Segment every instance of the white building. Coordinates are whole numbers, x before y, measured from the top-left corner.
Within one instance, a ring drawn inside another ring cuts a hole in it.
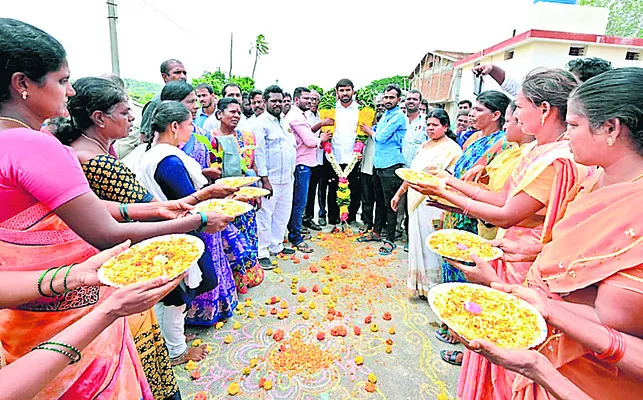
[[[475,53],[456,62],[453,66],[461,72],[458,98],[474,100],[476,92],[487,90],[499,90],[498,84],[490,77],[483,77],[482,88],[471,71],[476,65],[491,64],[499,66],[516,79],[522,79],[528,72],[537,67],[562,68],[573,58],[596,57],[610,61],[615,68],[630,66],[643,67],[643,38],[633,38],[604,36],[609,11],[607,9],[575,5],[539,2],[532,5],[527,17],[515,23],[521,33]]]

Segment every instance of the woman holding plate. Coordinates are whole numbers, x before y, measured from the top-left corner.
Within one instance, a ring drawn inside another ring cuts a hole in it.
[[[235,282],[238,291],[243,294],[247,293],[247,282],[257,282],[257,276],[262,279],[263,275],[257,275],[256,270],[250,271],[254,278],[249,280],[246,265],[253,265],[252,243],[245,234],[241,233],[235,224],[231,224],[220,234],[224,253],[220,255],[236,261],[230,265],[234,272]],[[215,151],[211,144],[212,138],[211,134],[199,128],[192,122],[191,126],[192,134],[189,140],[180,146],[183,151],[198,162],[202,169],[202,173],[208,178],[213,177],[216,171],[217,177],[221,176],[222,168],[211,161]],[[188,108],[194,121],[198,110],[198,105],[195,92],[192,86],[186,82],[180,81],[168,82],[163,89],[161,95],[161,100],[170,100],[180,102]],[[253,260],[256,261],[256,254]]]
[[[0,240],[0,270],[23,272],[72,264],[81,261],[103,249],[130,239],[135,242],[156,236],[202,229],[215,232],[227,226],[227,218],[215,213],[187,216],[169,221],[128,224],[118,223],[119,204],[102,202],[91,190],[73,150],[64,146],[49,133],[39,130],[44,120],[64,114],[68,97],[75,95],[69,81],[70,73],[63,46],[47,33],[20,21],[2,18],[0,22],[0,59],[5,60],[0,66],[0,149],[0,205]],[[152,396],[125,319],[119,318],[87,346],[81,361],[65,368],[58,376],[56,382],[45,387],[36,398],[58,398],[64,395],[77,398],[91,398],[102,392],[114,397],[148,399]],[[101,304],[114,292],[113,288],[83,286],[52,298],[41,298],[28,304],[0,310],[0,340],[3,344],[5,359],[10,363],[26,354],[38,344],[53,337]]]
[[[145,188],[157,198],[163,200],[173,200],[189,196],[201,202],[198,190],[209,182],[202,172],[199,163],[179,149],[180,144],[187,142],[191,136],[192,113],[182,104],[175,101],[161,101],[152,119],[152,131],[156,136],[156,142],[148,141],[147,150],[131,168]],[[198,289],[196,298],[190,299],[173,297],[164,299],[163,303],[156,306],[157,315],[174,364],[186,362],[184,324],[184,314],[187,302],[192,303],[188,313],[188,322],[206,325],[211,325],[222,319],[230,317],[237,303],[237,296],[231,271],[226,259],[223,255],[220,236],[202,232],[197,235],[206,243],[206,251],[201,261],[209,265],[201,265],[204,276],[211,272],[216,276],[217,286],[206,291],[196,283],[187,285],[189,289]]]
[[[506,109],[510,101],[508,97],[501,92],[489,90],[484,92],[478,96],[475,106],[472,112],[475,116],[475,126],[478,131],[472,135],[463,147],[463,153],[457,161],[454,170],[454,177],[460,179],[469,179],[468,171],[478,165],[485,166],[490,163],[498,154],[513,146],[505,140],[505,132],[502,130]],[[477,221],[467,216],[453,212],[446,212],[444,215],[443,228],[450,229],[463,229],[477,234]],[[462,273],[443,260],[441,273],[443,282],[463,282],[467,280]],[[443,324],[436,333],[436,337],[443,342],[454,344],[458,341],[451,336],[447,326]]]
[[[214,150],[212,157],[212,166],[221,169],[223,177],[257,176],[257,170],[254,160],[256,141],[254,133],[247,131],[241,131],[237,127],[241,117],[241,105],[235,98],[225,97],[219,100],[215,114],[220,123],[219,128],[213,131],[212,146]],[[253,287],[258,286],[263,281],[264,273],[258,262],[258,238],[256,218],[256,213],[254,209],[234,219],[232,224],[237,228],[239,237],[245,245],[240,246],[236,245],[234,240],[228,241],[224,249],[234,273],[237,289],[242,293]],[[255,199],[257,208],[261,208],[261,197]]]
[[[507,230],[504,234],[504,239],[526,249],[533,245],[549,242],[554,224],[563,216],[567,205],[574,197],[587,174],[587,170],[573,161],[568,141],[562,139],[566,130],[567,99],[578,81],[567,71],[539,69],[528,74],[516,99],[516,116],[522,127],[523,133],[534,135],[535,141],[526,146],[520,161],[500,193],[485,190],[444,175],[447,184],[463,194],[440,189],[431,192],[462,208],[464,214],[469,214]],[[479,399],[491,393],[496,398],[510,398],[514,374],[497,367],[478,355],[467,351],[464,355],[457,394],[464,399]],[[511,261],[494,261],[489,272],[506,283],[517,284],[522,283],[532,262],[518,259]],[[471,283],[490,284],[469,274],[467,267],[461,264],[454,263]],[[443,352],[444,361],[457,363],[461,352]],[[532,256],[525,253],[525,260]]]
[[[440,268],[442,261],[441,257],[426,247],[425,242],[427,237],[435,231],[432,221],[441,219],[443,211],[437,208],[424,204],[427,197],[412,189],[408,193],[409,231],[409,268],[407,278],[407,289],[413,292],[413,295],[425,300],[430,288],[437,284],[441,283]],[[436,109],[427,114],[427,135],[431,139],[423,144],[411,163],[411,170],[422,171],[431,167],[452,172],[456,162],[463,152],[460,147],[453,139],[454,135],[450,130],[450,120],[448,115],[443,109]],[[393,198],[391,204],[392,209],[396,212],[400,199],[409,187],[408,182],[404,182]]]
[[[619,363],[631,358],[628,335],[641,339],[643,335],[643,267],[643,219],[632,215],[643,208],[643,111],[643,68],[624,68],[608,71],[588,80],[573,92],[569,102],[568,135],[574,159],[581,164],[600,167],[598,171],[584,183],[581,190],[554,228],[551,243],[547,244],[527,275],[527,285],[548,297],[547,303],[562,311],[544,312],[550,324],[550,335],[539,350],[559,372],[593,399],[613,399],[634,398],[643,391],[643,380],[621,368]],[[514,399],[551,399],[545,388],[520,375],[513,383]],[[612,340],[592,344],[579,330],[583,325],[564,315],[571,315],[602,325],[602,338],[608,333]],[[476,269],[485,268],[481,262]]]

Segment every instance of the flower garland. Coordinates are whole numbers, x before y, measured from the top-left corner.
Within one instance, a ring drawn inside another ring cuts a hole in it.
[[[333,151],[331,141],[323,142],[322,147],[328,161],[339,178],[336,200],[339,207],[340,217],[340,221],[345,224],[349,216],[349,206],[351,201],[348,177],[360,159],[366,144],[369,135],[360,128],[362,124],[371,127],[374,120],[375,114],[373,99],[374,95],[370,89],[361,89],[356,92],[355,100],[359,103],[359,110],[356,137],[353,150],[353,157],[346,167],[342,169],[337,161]],[[320,101],[319,108],[320,119],[330,118],[335,119],[336,93],[334,89],[326,92]],[[322,127],[322,131],[333,134],[335,130],[335,125]]]

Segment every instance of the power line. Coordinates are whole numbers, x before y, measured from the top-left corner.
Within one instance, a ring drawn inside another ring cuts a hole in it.
[[[143,3],[149,7],[163,17],[169,22],[174,25],[185,33],[191,36],[194,35],[179,24],[173,20],[166,14],[151,4],[146,0],[139,0]]]

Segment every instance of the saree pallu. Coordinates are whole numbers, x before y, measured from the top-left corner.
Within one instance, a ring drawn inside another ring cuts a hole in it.
[[[510,198],[521,192],[550,166],[554,167],[556,171],[550,186],[544,218],[544,222],[534,227],[514,226],[505,231],[504,239],[516,243],[522,248],[528,248],[535,244],[549,242],[554,224],[561,219],[567,205],[576,195],[586,176],[586,169],[574,163],[567,142],[563,141],[539,146],[534,142],[526,146],[524,155],[508,180]],[[484,399],[509,400],[512,394],[512,384],[516,374],[492,363],[479,354],[465,350],[458,386],[458,398],[465,400]],[[501,260],[496,260],[491,263],[502,282],[512,284],[522,284],[533,262],[508,262]],[[525,254],[525,256],[536,256],[537,254]]]
[[[441,270],[442,258],[427,247],[425,243],[428,236],[435,231],[434,221],[440,221],[443,211],[437,208],[425,205],[425,201],[427,197],[410,188],[407,193],[409,226],[408,227],[408,244],[409,248],[407,286],[412,296],[427,296],[430,289],[441,282]],[[457,143],[445,137],[437,141],[430,141],[419,149],[410,166],[414,171],[422,171],[431,166],[444,170],[452,171],[456,161],[463,152]]]
[[[527,274],[527,285],[564,302],[562,296],[597,284],[607,284],[643,295],[643,220],[632,213],[643,208],[643,181],[617,183],[591,191],[601,174],[594,174],[585,183],[576,198],[567,208],[565,216],[554,226],[551,243],[547,244]],[[604,400],[637,398],[643,391],[643,383],[622,374],[615,365],[598,360],[590,354],[585,346],[571,339],[564,333],[550,327],[548,338],[538,350],[567,378],[592,398]],[[554,399],[543,388],[524,377],[517,375],[513,385],[513,399],[522,400]]]
[[[469,144],[464,150],[462,155],[456,163],[454,170],[454,177],[461,178],[468,170],[477,165],[486,166],[499,154],[513,145],[505,140],[505,131],[499,131],[490,135],[476,139],[473,136],[465,145]],[[457,229],[464,230],[477,234],[477,220],[463,215],[451,212],[446,212],[444,216],[444,229]],[[445,261],[442,262],[442,276],[443,282],[467,282],[461,271],[460,271]]]
[[[206,253],[211,255],[212,260],[218,283],[214,289],[199,295],[193,300],[192,300],[187,312],[186,323],[194,325],[211,326],[217,322],[231,317],[238,303],[238,297],[232,272],[223,251],[221,233],[211,234],[204,232],[196,235],[204,241],[206,248]]]
[[[65,368],[50,385],[46,386],[36,397],[42,399],[153,399],[125,318],[119,318],[92,341],[82,352],[82,361]],[[0,224],[0,269],[7,271],[21,271],[40,270],[80,262],[97,253],[95,249],[81,239],[43,205],[37,204]],[[42,298],[15,308],[0,310],[0,337],[8,364],[31,351],[38,344],[51,338],[90,312],[115,290],[108,287],[81,287],[54,298]]]
[[[224,252],[232,269],[237,289],[240,293],[245,294],[248,288],[256,287],[263,282],[264,276],[264,271],[260,267],[258,263],[258,241],[256,219],[256,213],[254,209],[242,215],[237,217],[227,229],[223,232],[224,244]]]
[[[505,184],[508,180],[520,161],[526,146],[531,145],[529,143],[509,148],[495,157],[493,161],[486,166],[486,170],[489,181],[487,185],[490,191],[500,193],[503,189]],[[488,240],[494,240],[498,235],[498,233],[503,231],[497,227],[487,227],[482,221],[478,221],[478,234],[482,237]]]

